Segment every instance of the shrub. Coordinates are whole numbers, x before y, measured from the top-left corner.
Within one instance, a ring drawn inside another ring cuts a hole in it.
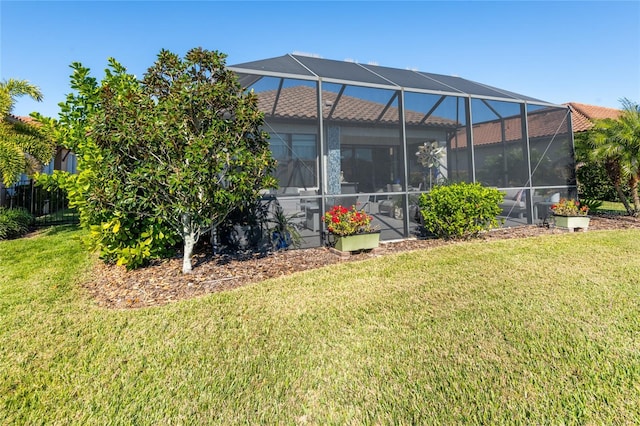
[[[119,265],[123,265],[128,269],[134,269],[148,264],[150,260],[169,257],[175,254],[175,246],[178,241],[178,237],[175,232],[160,220],[152,218],[135,218],[130,215],[124,215],[116,213],[112,219],[90,227],[90,235],[85,241],[91,249],[99,251],[101,259],[108,263],[115,263]]]
[[[582,200],[583,204],[587,206],[589,210],[594,211],[601,208],[604,204],[603,201],[591,199],[589,198],[585,198],[583,199]]]
[[[585,162],[585,164],[576,171],[578,186],[578,190],[581,199],[584,198],[615,202],[620,200],[615,187],[607,175],[604,166],[598,163],[592,162]],[[621,188],[624,194],[629,197],[630,193],[628,184],[622,181]]]
[[[440,238],[453,239],[462,239],[475,237],[479,232],[500,226],[497,216],[501,211],[499,205],[505,195],[496,189],[484,187],[477,183],[458,183],[447,186],[437,186],[428,193],[421,195],[419,203],[425,229],[431,232]]]
[[[212,250],[231,253],[236,253],[242,251],[247,251],[255,253],[265,253],[271,249],[271,244],[269,235],[270,217],[272,205],[277,203],[276,199],[263,199],[261,197],[254,199],[247,199],[239,206],[232,210],[222,223],[217,228],[217,238],[216,243],[221,244]]]
[[[0,240],[17,238],[26,234],[34,223],[34,217],[26,210],[21,208],[13,209],[0,208]]]

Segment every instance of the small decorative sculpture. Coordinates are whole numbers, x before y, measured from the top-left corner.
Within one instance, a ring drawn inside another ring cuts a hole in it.
[[[429,190],[432,186],[432,174],[431,170],[440,166],[443,157],[445,152],[445,148],[439,146],[437,141],[427,141],[418,147],[416,154],[421,165],[429,170]]]

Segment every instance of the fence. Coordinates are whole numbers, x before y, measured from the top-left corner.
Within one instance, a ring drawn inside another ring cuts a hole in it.
[[[36,226],[45,226],[62,224],[79,223],[79,218],[76,210],[68,208],[68,201],[65,193],[61,190],[48,191],[38,186],[34,182],[32,178],[28,180],[23,180],[8,188],[0,184],[0,206],[8,208],[23,208],[29,211],[36,219]]]

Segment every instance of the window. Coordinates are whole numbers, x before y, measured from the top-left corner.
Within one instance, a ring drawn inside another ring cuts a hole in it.
[[[298,187],[303,188],[318,187],[318,176],[317,139],[315,134],[279,134],[270,133],[270,143],[272,152],[274,157],[278,163],[275,175],[278,180],[280,187]]]

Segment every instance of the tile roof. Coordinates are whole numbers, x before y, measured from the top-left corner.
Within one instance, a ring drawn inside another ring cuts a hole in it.
[[[324,90],[322,94],[323,106],[323,118],[327,120],[342,121],[354,123],[374,123],[397,124],[399,120],[399,112],[397,107],[393,106],[387,107],[383,104],[355,97],[344,95],[339,98],[337,93]],[[302,119],[317,119],[317,105],[316,88],[301,85],[282,89],[279,93],[275,90],[258,92],[258,108],[264,112],[266,117]],[[456,121],[431,115],[423,124],[434,126],[455,128]],[[410,111],[405,111],[405,116],[408,124],[419,125],[423,119],[426,113]]]
[[[593,126],[593,121],[597,119],[617,119],[623,111],[617,109],[573,102],[570,102],[563,105],[568,105],[572,113],[572,118],[573,132],[580,132],[588,130]]]
[[[568,125],[563,123],[566,117],[567,110],[560,108],[545,108],[535,111],[529,112],[527,116],[529,137],[531,139],[546,137],[551,137],[557,134],[566,134]],[[475,146],[499,143],[503,142],[502,129],[502,122],[498,120],[490,121],[473,124],[473,141]],[[504,119],[504,142],[523,140],[523,136],[522,121],[520,115],[513,117],[508,117]],[[466,129],[461,129],[458,134],[458,137],[466,138]]]
[[[390,106],[385,110],[384,104],[346,95],[341,96],[338,101],[338,93],[323,90],[323,119],[353,123],[380,123],[392,125],[398,123],[398,107]],[[277,118],[315,120],[317,116],[316,88],[308,86],[300,85],[282,89],[279,94],[276,89],[257,93],[259,109],[264,112],[266,117]],[[567,113],[567,109],[549,107],[528,113],[529,138],[550,137],[557,133],[566,134],[566,126],[561,125]],[[426,125],[457,129],[458,138],[466,141],[466,127],[456,126],[456,121],[432,115],[423,123],[424,113],[407,110],[405,114],[408,125]],[[502,126],[499,120],[474,124],[473,128],[475,145],[502,143]],[[505,142],[521,140],[523,130],[520,116],[504,118]]]
[[[28,124],[33,124],[37,122],[36,120],[31,117],[27,116],[17,116],[12,114],[8,114],[7,119],[11,122],[20,122]]]

